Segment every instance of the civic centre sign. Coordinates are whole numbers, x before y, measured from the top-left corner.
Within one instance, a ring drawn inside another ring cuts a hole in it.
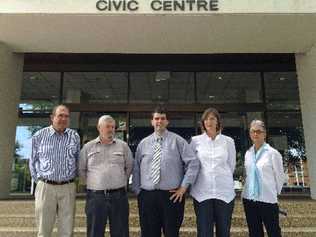
[[[316,0],[61,0],[0,0],[0,13],[11,14],[87,14],[117,15],[124,14],[128,15],[139,14],[169,14],[173,15],[180,14],[202,15],[231,13],[234,14],[262,13],[266,14],[275,13],[277,14],[282,13],[287,14],[296,13],[311,13],[315,14],[316,10]]]
[[[117,12],[142,13],[157,13],[161,12],[168,13],[168,12],[173,13],[190,13],[197,12],[195,13],[210,12],[214,12],[219,10],[219,4],[218,0],[150,0],[146,1],[132,0],[97,0],[96,5],[97,10],[104,12],[108,12],[113,13]]]

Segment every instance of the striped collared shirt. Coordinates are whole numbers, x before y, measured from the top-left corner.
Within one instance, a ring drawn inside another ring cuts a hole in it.
[[[32,178],[36,181],[40,178],[55,181],[67,181],[76,177],[77,173],[77,165],[79,156],[80,148],[80,138],[76,131],[68,128],[61,134],[55,131],[53,127],[49,126],[40,130],[33,135],[32,140],[32,154],[29,163],[30,170]]]

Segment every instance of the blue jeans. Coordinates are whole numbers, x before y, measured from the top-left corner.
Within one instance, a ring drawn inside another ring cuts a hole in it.
[[[129,225],[128,221],[129,215],[129,206],[128,201],[127,194],[124,188],[117,191],[105,194],[101,191],[95,192],[91,192],[87,191],[86,201],[86,205],[85,209],[87,218],[87,237],[104,237],[105,229],[107,221],[109,218],[110,232],[110,237],[129,237]]]
[[[231,220],[234,206],[234,199],[229,204],[223,201],[218,199],[210,199],[200,202],[199,202],[194,199],[193,202],[196,216],[197,228],[197,237],[214,237],[214,223],[216,227],[216,237],[229,237],[230,235]]]

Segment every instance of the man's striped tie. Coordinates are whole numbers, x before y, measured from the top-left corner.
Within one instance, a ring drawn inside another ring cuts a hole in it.
[[[162,137],[158,137],[156,140],[154,147],[153,159],[152,161],[151,176],[153,183],[153,184],[157,184],[159,182],[160,178],[160,164],[162,152]]]

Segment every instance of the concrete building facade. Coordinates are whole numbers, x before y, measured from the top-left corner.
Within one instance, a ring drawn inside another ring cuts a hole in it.
[[[81,70],[93,72],[102,71],[128,72],[128,81],[134,81],[131,71],[144,70],[150,71],[150,63],[143,67],[131,60],[124,67],[116,56],[148,55],[154,58],[171,58],[176,55],[180,69],[175,70],[193,72],[195,82],[199,76],[196,71],[204,71],[214,67],[214,71],[220,71],[213,61],[200,70],[196,64],[193,68],[182,62],[181,55],[188,57],[193,54],[203,64],[204,57],[224,57],[223,61],[244,56],[260,58],[269,55],[288,55],[292,56],[297,76],[300,112],[302,119],[310,184],[311,197],[316,200],[316,137],[312,136],[316,133],[316,17],[316,2],[308,0],[284,0],[280,1],[270,0],[263,1],[253,0],[200,0],[184,1],[160,0],[153,1],[141,0],[74,0],[55,1],[3,0],[0,3],[0,109],[1,113],[0,124],[0,198],[8,198],[10,191],[11,174],[14,151],[15,133],[19,117],[18,108],[20,103],[25,80],[25,74],[36,71],[52,73],[56,71],[61,72],[61,81],[67,80],[68,72]],[[82,95],[77,89],[64,91],[61,95],[76,113],[72,114],[73,120],[80,124],[79,113],[86,111],[131,111],[149,111],[151,104],[146,103],[141,106],[128,106],[125,102],[91,106],[78,98]],[[202,112],[204,107],[215,104],[203,102],[178,110],[184,112]],[[253,92],[253,89],[248,89],[243,92],[244,99],[257,102],[259,94]],[[159,62],[163,69],[152,69],[156,72],[155,81],[160,74],[168,77],[168,62]],[[249,61],[236,60],[231,64],[234,72],[240,63],[244,65],[244,72],[252,69],[246,65]],[[248,120],[256,115],[256,109],[249,109]],[[175,113],[178,107],[176,103],[169,106]],[[263,60],[262,65],[270,69],[269,62]],[[63,63],[57,60],[65,57],[71,58]],[[80,63],[76,65],[77,55],[81,55]],[[277,67],[283,64],[275,59],[274,63]],[[122,126],[130,126],[127,119]],[[234,102],[229,104],[228,109],[234,106]],[[221,80],[221,76],[216,75],[217,79]],[[260,75],[265,73],[258,69]],[[274,72],[273,68],[266,71]],[[139,67],[134,69],[136,63]],[[154,99],[152,104],[158,102]],[[50,61],[44,60],[50,57]],[[100,57],[102,62],[98,63]]]

